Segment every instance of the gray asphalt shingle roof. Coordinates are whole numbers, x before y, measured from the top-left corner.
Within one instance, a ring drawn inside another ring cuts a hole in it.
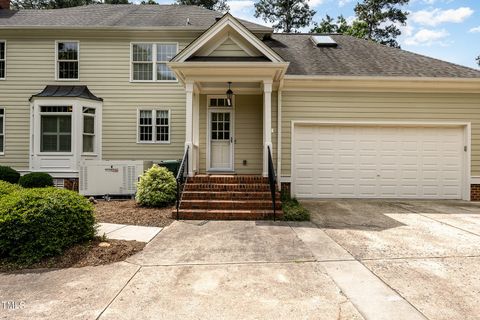
[[[95,5],[82,6],[62,9],[44,10],[22,10],[18,11],[8,10],[0,10],[0,26],[16,26],[20,27],[30,26],[59,27],[57,26],[78,27],[129,27],[133,28],[138,27],[190,27],[207,28],[216,22],[216,18],[222,18],[222,13],[195,6],[187,5],[121,5],[93,4]],[[270,30],[270,28],[243,20],[239,20],[248,28]],[[187,25],[187,18],[190,23]]]
[[[330,35],[338,43],[338,47],[316,47],[311,40],[311,34],[280,34],[272,34],[272,39],[263,41],[286,61],[291,62],[286,74],[297,75],[351,76],[435,77],[480,78],[480,71],[406,51],[381,45],[373,42],[345,35]]]
[[[291,34],[275,33],[268,39],[263,41],[286,61],[291,62],[286,74],[295,75],[354,76],[430,77],[480,78],[480,71],[405,51],[377,44],[373,42],[344,35],[330,35],[338,43],[338,47],[316,47],[311,40],[311,34]],[[0,27],[31,27],[36,28],[61,27],[81,28],[93,27],[98,28],[121,27],[130,29],[141,28],[169,27],[176,28],[196,28],[205,30],[212,26],[223,15],[218,12],[195,6],[173,5],[113,5],[98,4],[64,9],[46,10],[22,10],[18,11],[0,10]],[[271,29],[261,25],[239,19],[247,28],[269,33]]]

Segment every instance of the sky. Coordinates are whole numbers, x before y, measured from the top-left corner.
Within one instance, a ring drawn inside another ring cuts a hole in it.
[[[401,27],[402,35],[398,39],[402,49],[462,65],[474,68],[479,68],[475,60],[480,54],[480,0],[410,0],[409,5],[403,7],[409,13],[407,25]],[[354,19],[354,6],[360,0],[307,0],[309,4],[316,12],[313,21],[318,22],[327,14],[334,18],[341,14],[349,21]],[[254,17],[254,3],[258,0],[226,0],[230,7],[230,13],[236,17],[266,25],[270,25],[260,19]],[[160,3],[173,3],[175,0],[156,0]],[[300,31],[308,32],[310,27]]]

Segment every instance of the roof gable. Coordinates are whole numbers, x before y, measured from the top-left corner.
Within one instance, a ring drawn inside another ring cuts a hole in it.
[[[267,61],[274,62],[285,62],[281,57],[259,39],[234,17],[228,13],[219,20],[171,60],[173,62],[183,62],[191,60],[200,60],[205,57],[228,57],[232,59],[236,57],[241,58],[252,58],[257,59],[261,58]]]

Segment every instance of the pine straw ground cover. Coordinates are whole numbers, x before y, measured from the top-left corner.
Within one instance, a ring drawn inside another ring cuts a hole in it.
[[[111,223],[132,225],[145,226],[163,227],[167,226],[173,222],[172,216],[173,206],[169,206],[162,208],[152,208],[139,206],[134,200],[116,201],[106,201],[100,200],[95,205],[95,214],[97,222]]]
[[[105,239],[98,237],[90,241],[75,245],[66,250],[60,255],[42,259],[41,261],[28,265],[24,265],[12,262],[5,259],[0,259],[0,272],[11,272],[26,269],[41,269],[52,268],[56,269],[61,268],[92,266],[102,265],[124,260],[130,256],[142,250],[145,245],[143,242]],[[104,246],[106,242],[109,246]]]

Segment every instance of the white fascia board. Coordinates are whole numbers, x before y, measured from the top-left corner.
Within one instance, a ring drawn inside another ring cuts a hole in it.
[[[267,46],[242,24],[231,15],[226,13],[218,22],[208,29],[199,37],[182,50],[182,51],[170,61],[175,62],[183,62],[196,52],[218,33],[228,26],[232,27],[237,32],[258,50],[273,62],[285,62],[282,58],[270,48]]]

